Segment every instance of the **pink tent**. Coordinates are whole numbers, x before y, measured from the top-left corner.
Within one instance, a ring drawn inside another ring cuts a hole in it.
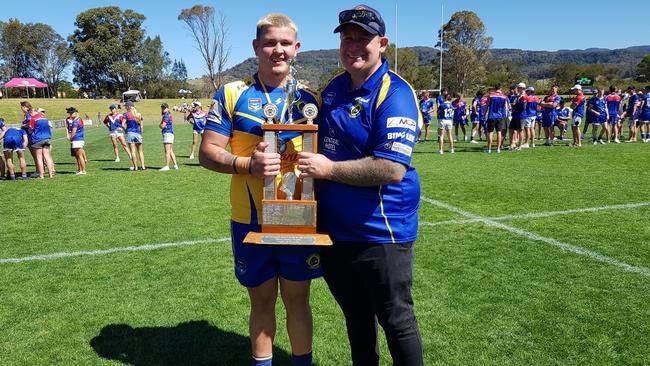
[[[27,92],[29,98],[29,93],[28,88],[47,88],[48,84],[39,81],[33,78],[14,78],[4,84],[3,88],[25,88]]]

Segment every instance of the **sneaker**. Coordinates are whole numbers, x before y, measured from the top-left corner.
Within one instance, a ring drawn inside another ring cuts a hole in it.
[[[491,154],[492,151],[488,149],[484,150],[485,153]]]
[[[86,172],[82,171],[79,171],[74,174],[76,175],[86,175]]]
[[[23,179],[21,180],[28,180],[29,178],[29,177],[25,175],[25,176],[20,177]]]
[[[439,153],[441,155],[445,154],[444,153],[444,151],[443,150],[439,150],[438,154]]]
[[[191,154],[189,157],[190,160],[193,160],[194,158],[194,154]]]
[[[620,144],[621,142],[617,137],[614,141],[615,143]]]
[[[604,140],[602,139],[601,138],[598,142],[601,144],[605,144]]]
[[[15,181],[16,179],[15,175],[10,175],[6,178],[2,178],[10,181]]]
[[[129,168],[130,171],[137,171],[138,169],[137,167],[131,166]]]
[[[520,147],[520,149],[523,149],[530,148],[530,145],[528,144],[522,144]]]
[[[497,148],[496,153],[499,154],[501,153],[501,149]]]
[[[456,153],[455,152],[454,149],[451,149],[450,152],[452,154]]]
[[[169,166],[165,166],[161,168],[160,167],[159,171],[168,171],[170,170]]]
[[[458,138],[456,138],[458,137],[454,138],[454,142],[458,142]]]
[[[536,147],[535,143],[533,143],[531,147],[534,148]]]
[[[471,140],[470,143],[474,144],[478,144],[478,142],[474,140]]]
[[[120,162],[121,161],[119,157],[116,157],[115,162]]]
[[[595,140],[593,140],[593,145],[597,145],[599,143]]]
[[[173,167],[176,171],[177,170],[179,169],[178,165],[174,165]]]
[[[39,178],[41,177],[39,173],[35,172],[36,173],[33,173],[28,177],[33,178]]]
[[[467,140],[467,136],[464,136],[463,139],[464,142],[468,141]]]

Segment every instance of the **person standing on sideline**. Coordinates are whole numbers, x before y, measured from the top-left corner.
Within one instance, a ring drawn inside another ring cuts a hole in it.
[[[420,131],[418,138],[418,142],[428,142],[429,131],[432,115],[434,112],[434,101],[430,97],[429,91],[424,91],[424,99],[420,103],[420,110],[423,116],[424,126],[424,141],[420,137],[423,131]]]
[[[226,84],[217,91],[210,107],[204,134],[200,146],[199,161],[204,168],[221,173],[231,174],[230,197],[232,207],[231,232],[235,274],[241,285],[247,288],[250,302],[249,332],[254,366],[271,366],[273,344],[276,328],[275,308],[279,289],[287,314],[287,329],[292,352],[292,365],[305,366],[312,364],[312,349],[313,325],[309,297],[311,280],[322,275],[318,248],[307,246],[273,246],[244,244],[243,240],[249,231],[261,231],[263,186],[265,177],[276,177],[283,171],[295,172],[297,153],[302,147],[302,138],[292,132],[279,134],[282,153],[266,153],[267,144],[263,142],[261,125],[267,121],[262,112],[264,105],[273,104],[280,112],[275,118],[276,123],[285,123],[291,113],[296,123],[304,123],[305,119],[297,105],[290,109],[285,105],[287,96],[285,86],[290,77],[290,61],[295,58],[300,47],[295,23],[286,15],[274,13],[262,17],[257,24],[253,48],[258,60],[258,71],[249,83],[238,81]],[[301,102],[318,104],[317,95],[298,83]]]
[[[29,147],[35,162],[36,168],[36,172],[35,176],[39,179],[44,179],[44,164],[47,164],[50,179],[54,177],[55,171],[51,153],[51,127],[49,121],[42,112],[38,112],[33,110],[30,102],[21,102],[21,107],[29,113],[29,120],[27,125],[29,138]]]
[[[170,162],[173,162],[173,168],[178,171],[178,167],[175,155],[173,149],[174,138],[174,134],[172,124],[172,117],[167,103],[161,104],[161,109],[162,119],[159,126],[161,130],[162,134],[162,139],[165,155],[165,166],[160,169],[160,171],[170,171]]]
[[[452,103],[454,112],[453,117],[453,123],[455,130],[455,135],[454,142],[458,142],[458,129],[460,125],[463,133],[463,141],[466,142],[467,141],[466,136],[467,135],[466,126],[468,125],[467,118],[467,106],[465,101],[464,101],[462,93],[456,93],[456,99]]]
[[[606,101],[608,113],[608,120],[609,128],[607,132],[607,142],[610,143],[611,134],[613,135],[615,143],[620,143],[619,135],[620,129],[620,121],[619,110],[622,100],[622,99],[616,88],[614,86],[610,86],[609,93],[606,98]]]
[[[582,87],[580,84],[576,84],[571,90],[576,93],[576,99],[571,103],[571,108],[573,108],[573,119],[572,126],[573,140],[570,146],[577,147],[581,147],[581,139],[580,126],[584,117],[585,113],[585,101],[584,94],[582,91]]]
[[[475,139],[476,134],[479,133],[480,138],[481,116],[480,118],[481,112],[481,100],[484,94],[483,91],[478,90],[476,94],[472,101],[471,108],[470,119],[472,123],[472,129],[471,133],[470,142],[474,144],[479,143]]]
[[[9,180],[15,180],[15,169],[13,161],[13,152],[16,151],[19,161],[23,181],[28,179],[27,173],[27,169],[24,151],[26,146],[28,145],[28,139],[26,130],[23,128],[10,128],[5,131],[0,133],[2,135],[4,156],[6,160],[7,170],[6,178]]]
[[[132,101],[125,102],[126,111],[122,117],[122,121],[123,127],[126,131],[126,141],[129,147],[132,164],[129,170],[138,171],[137,158],[139,157],[141,163],[140,168],[142,170],[146,170],[144,159],[144,154],[142,145],[143,141],[143,120],[141,114],[137,112]]]
[[[122,147],[129,157],[129,160],[131,160],[131,156],[126,143],[124,136],[124,130],[122,124],[122,115],[117,112],[117,107],[114,103],[109,106],[110,113],[104,118],[103,122],[109,130],[109,136],[111,140],[115,156],[115,162],[120,162],[117,142],[119,141]]]
[[[487,107],[485,112],[487,123],[487,140],[488,144],[486,150],[487,154],[492,152],[493,138],[493,133],[496,128],[497,134],[497,153],[501,152],[503,148],[504,138],[503,134],[506,129],[508,121],[508,115],[509,105],[507,97],[501,90],[501,86],[498,82],[494,87],[495,91],[489,94],[487,100]]]
[[[454,140],[452,137],[453,120],[455,113],[454,107],[449,94],[445,95],[446,100],[439,105],[439,109],[442,111],[441,118],[438,122],[438,136],[439,154],[443,154],[444,137],[446,132],[449,141],[450,149],[450,153],[454,154]]]
[[[641,135],[643,143],[650,143],[650,85],[647,86],[645,86],[643,94],[640,98],[640,102],[639,109],[640,110],[639,117],[639,121],[641,128]]]
[[[192,110],[186,115],[186,120],[192,124],[193,128],[191,151],[189,159],[194,159],[195,155],[195,148],[199,139],[199,137],[203,135],[207,117],[207,113],[202,110],[202,105],[200,101],[196,100],[192,102]]]
[[[446,88],[442,88],[439,95],[437,96],[436,101],[436,111],[438,122],[440,122],[440,120],[444,119],[444,115],[442,114],[441,105],[447,100],[447,96],[449,95],[448,91]]]
[[[3,140],[5,134],[7,130],[7,128],[5,125],[5,120],[2,118],[0,118],[0,140]],[[3,180],[5,177],[5,163],[3,159],[3,156],[0,155],[0,180]]]
[[[509,140],[510,143],[509,148],[510,151],[515,151],[521,148],[523,137],[521,133],[523,123],[525,118],[527,97],[524,91],[526,86],[523,82],[516,85],[514,98],[511,98],[512,102],[512,117],[509,128],[510,133]]]
[[[568,124],[571,118],[572,109],[565,105],[565,101],[561,100],[558,106],[557,111],[557,117],[556,121],[560,132],[560,136],[558,139],[559,141],[563,141],[565,136]]]
[[[525,136],[522,143],[521,148],[535,148],[535,126],[536,122],[539,99],[535,94],[535,88],[531,86],[526,89],[526,102],[524,115],[525,117],[523,131]]]
[[[66,138],[71,144],[71,150],[76,159],[78,170],[76,174],[79,175],[86,175],[86,162],[87,160],[85,156],[84,145],[85,145],[84,138],[84,121],[79,117],[78,110],[74,107],[70,107],[65,110],[70,115],[66,120]]]
[[[552,146],[554,137],[554,128],[557,117],[557,107],[562,98],[557,94],[558,86],[554,84],[551,88],[550,94],[544,98],[540,104],[542,113],[542,126],[544,129],[545,139],[544,146]]]
[[[317,178],[318,221],[319,229],[330,234],[334,242],[333,247],[322,248],[322,263],[325,280],[345,317],[353,365],[379,365],[377,321],[383,328],[394,365],[423,365],[422,346],[411,293],[413,275],[414,245],[417,235],[420,188],[418,174],[410,162],[415,140],[422,121],[415,91],[406,81],[389,69],[388,61],[382,57],[390,41],[385,35],[385,24],[380,13],[364,4],[339,13],[339,24],[333,32],[340,33],[340,60],[346,72],[333,78],[322,92],[323,102],[319,127],[319,154],[303,152],[299,154],[300,176]],[[324,144],[325,137],[332,143]]]
[[[639,103],[639,97],[634,86],[628,86],[628,95],[627,107],[621,118],[623,120],[628,117],[629,135],[627,142],[637,142],[637,128],[639,111],[638,107]]]
[[[595,95],[590,99],[589,104],[589,114],[591,115],[592,133],[592,141],[595,146],[599,142],[604,145],[604,141],[602,139],[602,134],[603,130],[601,130],[601,134],[598,139],[597,136],[598,128],[602,125],[604,130],[608,127],[606,126],[608,117],[607,112],[606,102],[603,89],[599,88],[595,88]]]

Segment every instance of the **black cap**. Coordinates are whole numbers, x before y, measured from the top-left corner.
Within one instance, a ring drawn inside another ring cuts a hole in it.
[[[162,103],[160,107],[163,108],[169,108],[169,105],[166,103]]]
[[[69,107],[65,109],[68,114],[71,114],[79,111],[74,107]]]
[[[132,101],[127,101],[125,104],[126,107],[133,107],[134,105]]]
[[[379,12],[376,10],[366,5],[358,5],[351,9],[343,11],[339,13],[339,25],[334,29],[334,33],[339,33],[346,24],[353,24],[359,26],[369,33],[374,35],[383,36],[385,35],[385,24]]]

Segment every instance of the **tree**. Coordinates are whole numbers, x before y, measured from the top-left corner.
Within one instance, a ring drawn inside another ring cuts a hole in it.
[[[188,78],[187,73],[187,69],[183,60],[179,60],[174,60],[170,75],[174,80],[181,81],[186,81]]]
[[[145,82],[162,80],[165,76],[165,71],[171,63],[168,52],[164,51],[162,42],[159,36],[153,38],[147,37],[144,42],[143,49],[142,81]]]
[[[484,23],[473,11],[461,11],[453,14],[449,22],[443,26],[443,48],[445,52],[443,59],[443,68],[446,86],[450,89],[465,93],[469,88],[477,86],[485,73],[485,66],[490,54],[489,49],[492,43],[492,38],[486,36]]]
[[[99,90],[104,88],[113,93],[119,88],[128,88],[134,83],[140,74],[143,62],[144,32],[141,23],[145,20],[145,16],[132,10],[121,11],[117,6],[90,9],[77,15],[75,24],[77,28],[69,38],[71,50],[76,62],[73,72],[75,76],[73,80],[85,90]]]
[[[38,65],[39,71],[42,78],[48,85],[50,91],[50,95],[56,95],[66,69],[70,64],[72,60],[72,55],[65,41],[60,36],[60,40],[43,49],[43,58],[39,60]]]
[[[419,69],[418,71],[419,61],[417,54],[413,48],[401,48],[397,50],[398,54],[398,70],[394,70],[395,52],[396,48],[395,44],[389,44],[383,56],[387,59],[392,70],[398,74],[413,86],[418,77]]]
[[[637,80],[641,82],[645,82],[650,81],[650,55],[646,55],[641,62],[637,65],[636,72],[637,76]]]
[[[195,40],[195,47],[200,53],[205,63],[205,67],[212,86],[216,90],[221,86],[225,65],[229,56],[230,49],[226,44],[226,38],[228,31],[225,14],[219,12],[218,19],[215,19],[215,12],[214,7],[210,6],[195,5],[191,8],[182,10],[178,16],[178,20],[183,21]]]

